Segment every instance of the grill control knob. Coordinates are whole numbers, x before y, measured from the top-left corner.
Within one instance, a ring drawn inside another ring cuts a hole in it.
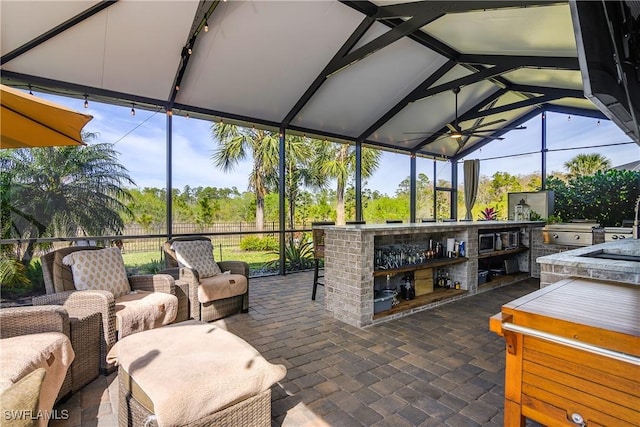
[[[551,236],[555,239],[558,239],[559,237],[559,235],[557,234],[553,234],[553,236]]]
[[[574,238],[575,240],[579,240],[580,238],[580,236],[579,235],[575,235]]]
[[[620,238],[618,239],[624,239],[627,237],[623,235],[622,235],[618,237]]]
[[[619,239],[618,238],[618,236],[616,235],[612,235],[612,239],[615,240]]]

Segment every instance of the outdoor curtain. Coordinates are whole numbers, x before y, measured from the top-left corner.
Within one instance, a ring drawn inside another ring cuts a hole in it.
[[[464,160],[464,193],[466,212],[465,219],[470,220],[472,219],[472,209],[475,204],[478,188],[480,161],[477,159],[473,160]]]

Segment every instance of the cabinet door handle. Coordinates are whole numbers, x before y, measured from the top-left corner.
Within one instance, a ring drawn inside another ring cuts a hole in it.
[[[530,336],[576,349],[618,360],[638,366],[640,366],[640,358],[624,353],[607,349],[575,340],[548,333],[534,329],[513,324],[513,323],[506,322],[502,324],[502,329]]]

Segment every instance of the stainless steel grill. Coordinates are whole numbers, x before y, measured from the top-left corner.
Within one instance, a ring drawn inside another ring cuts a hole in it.
[[[617,241],[633,237],[633,227],[604,227],[605,238],[605,242]]]
[[[543,240],[545,244],[554,244],[572,246],[589,246],[595,243],[600,243],[605,240],[601,236],[602,233],[598,223],[594,222],[571,222],[567,223],[550,224],[544,227],[542,231],[543,235]],[[595,233],[597,238],[593,238]],[[600,233],[596,235],[599,229]]]

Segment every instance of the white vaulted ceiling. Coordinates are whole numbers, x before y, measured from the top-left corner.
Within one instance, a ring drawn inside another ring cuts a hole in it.
[[[178,114],[186,112],[211,119],[225,118],[231,121],[344,141],[351,141],[428,156],[456,158],[479,147],[546,109],[603,116],[584,96],[569,2],[555,1],[386,2],[314,1],[89,1],[0,1],[3,84],[24,87],[28,84],[80,97],[85,94],[107,102],[166,107]],[[459,125],[464,129],[499,120],[491,132],[458,140],[440,137],[455,121],[454,87],[461,87],[458,99]],[[483,113],[487,108],[500,108],[496,114]],[[546,95],[538,104],[528,100]]]

